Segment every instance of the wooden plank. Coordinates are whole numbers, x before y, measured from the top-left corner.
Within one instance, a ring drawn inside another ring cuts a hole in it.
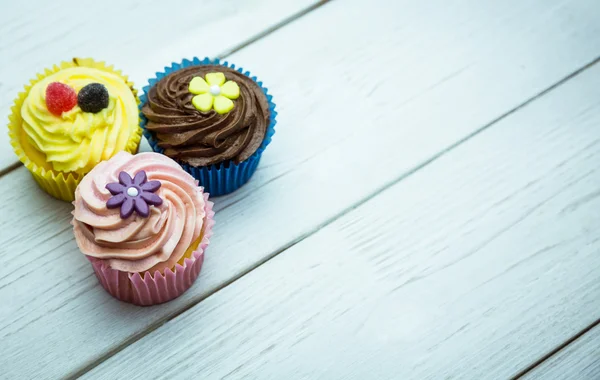
[[[151,333],[87,373],[89,378],[162,374],[165,378],[248,379],[499,379],[508,378],[599,318],[600,280],[600,174],[598,163],[600,159],[600,65],[595,66],[420,170]]]
[[[0,254],[6,264],[0,268],[0,367],[9,375],[56,377],[84,369],[139,337],[307,235],[403,175],[448,146],[484,126],[595,58],[600,41],[598,3],[588,0],[570,2],[535,0],[479,4],[467,0],[422,4],[418,2],[381,0],[369,3],[351,0],[330,3],[236,54],[230,59],[256,71],[276,95],[280,111],[278,132],[253,180],[233,195],[217,200],[217,226],[203,272],[193,289],[174,302],[150,309],[140,309],[114,301],[99,287],[85,259],[78,253],[68,225],[70,206],[45,197],[35,187],[22,168],[0,179],[0,189],[7,198],[6,216],[0,223]],[[357,26],[367,20],[379,20],[366,32]],[[287,66],[272,57],[276,50],[286,57]]]
[[[595,380],[600,378],[600,326],[597,325],[551,357],[546,360],[525,375],[522,379],[551,380]]]
[[[288,17],[322,1],[318,0],[279,1],[275,0],[245,0],[195,1],[177,0],[166,3],[160,0],[136,1],[106,0],[90,3],[73,0],[47,2],[41,1],[14,2],[4,11],[0,13],[0,35],[4,36],[0,42],[0,69],[4,74],[0,82],[0,118],[5,121],[15,98],[29,80],[46,67],[64,60],[69,60],[74,56],[92,57],[112,63],[130,76],[139,89],[157,71],[174,60],[196,56],[212,56],[226,52],[238,45],[242,44]],[[6,133],[0,133],[0,171],[17,162]]]

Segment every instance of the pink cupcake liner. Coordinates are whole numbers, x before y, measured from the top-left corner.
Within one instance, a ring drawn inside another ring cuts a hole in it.
[[[106,291],[119,300],[141,306],[150,306],[167,302],[178,297],[191,287],[200,273],[204,259],[204,252],[210,242],[210,238],[214,224],[213,202],[208,201],[208,194],[204,192],[205,207],[204,236],[197,250],[193,252],[191,257],[184,259],[183,265],[177,264],[174,269],[166,269],[163,274],[157,271],[153,275],[148,271],[144,272],[143,276],[138,273],[132,273],[116,270],[109,267],[104,260],[86,256],[91,263],[97,277]]]

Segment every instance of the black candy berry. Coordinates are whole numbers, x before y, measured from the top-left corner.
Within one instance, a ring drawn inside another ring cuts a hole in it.
[[[107,90],[105,86],[99,83],[90,83],[82,88],[79,92],[77,98],[77,102],[79,106],[84,112],[97,113],[104,109],[108,107],[109,101],[109,95]]]

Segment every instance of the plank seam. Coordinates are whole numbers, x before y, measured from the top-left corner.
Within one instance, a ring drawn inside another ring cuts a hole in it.
[[[220,59],[229,56],[241,50],[276,31],[309,13],[328,3],[334,0],[321,0],[316,3],[284,19],[278,23],[253,36],[241,43],[228,50],[216,56]]]
[[[20,161],[18,161],[1,170],[0,171],[0,178],[5,175],[22,166]]]
[[[592,323],[588,326],[583,329],[570,338],[566,340],[555,348],[516,374],[511,380],[516,380],[522,378],[526,375],[534,370],[545,362],[553,357],[573,343],[582,337],[587,333],[600,324],[600,319],[598,319]]]

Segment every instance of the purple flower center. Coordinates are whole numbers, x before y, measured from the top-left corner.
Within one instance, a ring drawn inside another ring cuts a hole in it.
[[[132,215],[134,211],[139,215],[143,217],[149,217],[149,206],[160,206],[163,201],[158,195],[154,194],[161,186],[160,181],[147,181],[147,176],[145,171],[141,170],[135,174],[133,179],[125,172],[119,172],[119,183],[110,183],[105,186],[113,196],[106,203],[107,208],[111,209],[120,207],[120,218],[125,219]]]

